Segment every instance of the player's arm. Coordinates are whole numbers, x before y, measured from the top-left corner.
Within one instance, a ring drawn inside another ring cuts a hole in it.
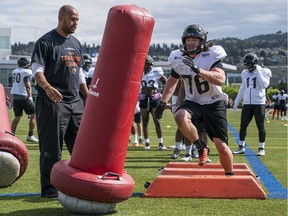
[[[26,89],[27,95],[30,100],[32,99],[32,89],[30,79],[29,75],[28,77],[27,75],[24,79],[24,84]]]
[[[80,91],[83,95],[86,99],[88,95],[88,88],[86,84],[87,83],[81,83],[80,86]]]
[[[234,106],[233,107],[234,111],[236,111],[238,106],[240,102],[243,98],[244,97],[245,85],[243,78],[242,76],[242,82],[240,88],[239,88],[237,96],[234,102]]]
[[[171,74],[167,80],[167,81],[164,88],[163,93],[163,95],[161,101],[165,103],[167,103],[173,94],[176,88],[178,81],[180,77],[172,68],[171,73]]]
[[[79,82],[80,88],[79,86],[80,91],[85,98],[87,98],[88,94],[88,88],[86,82],[85,76],[82,70],[79,70]]]
[[[200,76],[207,81],[212,84],[214,84],[220,86],[225,83],[225,72],[224,72],[222,64],[220,60],[218,62],[214,63],[209,71],[201,68],[199,68],[199,76]]]
[[[163,84],[164,86],[166,84],[167,80],[166,76],[162,75],[160,78],[160,80]]]
[[[192,70],[194,72],[200,76],[205,80],[212,84],[220,86],[225,83],[225,73],[222,65],[221,60],[220,60],[216,62],[212,65],[210,70],[205,70],[201,68],[197,65],[194,62],[193,58],[189,56],[185,56],[185,57],[186,58],[182,59],[183,63],[190,67]]]
[[[163,93],[163,91],[165,87],[167,80],[166,76],[162,75],[159,79],[163,85],[163,89],[161,93]]]
[[[174,68],[172,68],[170,77],[167,80],[166,84],[164,88],[163,95],[157,106],[155,110],[155,115],[156,119],[161,119],[162,117],[162,115],[166,107],[166,105],[173,94],[176,88],[178,81],[180,77],[181,76],[172,69]]]
[[[182,79],[179,80],[180,85],[178,93],[178,99],[177,103],[178,105],[182,103],[184,101],[185,95],[184,83]]]
[[[271,72],[269,74],[269,70],[267,73],[264,69],[263,71],[259,71],[258,74],[258,81],[260,85],[261,88],[267,88],[269,86],[270,82]]]

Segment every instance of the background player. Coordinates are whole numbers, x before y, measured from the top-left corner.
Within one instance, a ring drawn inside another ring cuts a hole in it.
[[[154,61],[151,56],[147,55],[144,68],[144,71],[141,82],[141,92],[139,97],[140,101],[140,105],[141,113],[143,124],[143,132],[145,140],[145,148],[146,150],[150,149],[149,130],[149,114],[151,113],[154,123],[158,140],[158,147],[160,150],[164,150],[168,149],[164,146],[163,141],[162,130],[160,120],[155,118],[155,109],[159,100],[163,96],[158,91],[159,85],[159,81],[165,85],[167,79],[164,75],[164,73],[161,67],[153,67]]]
[[[133,146],[138,148],[139,144],[143,144],[142,131],[141,117],[141,113],[139,105],[139,99],[136,104],[136,105],[134,113],[134,119],[132,124],[131,133],[133,141]],[[138,141],[138,137],[139,135],[139,139]]]
[[[32,81],[32,71],[30,68],[30,58],[22,57],[17,60],[18,67],[12,71],[12,87],[11,92],[13,99],[13,104],[14,118],[11,124],[11,129],[12,133],[16,133],[17,126],[23,114],[23,109],[26,114],[30,116],[29,121],[29,130],[28,135],[26,139],[27,142],[38,142],[38,139],[33,135],[36,124],[35,105],[33,101],[32,94],[31,79]]]
[[[239,145],[238,149],[233,154],[243,154],[245,151],[245,139],[247,132],[247,128],[254,115],[255,120],[258,130],[259,141],[258,156],[265,156],[265,143],[266,133],[264,125],[265,120],[266,108],[266,88],[269,86],[271,74],[271,70],[267,68],[263,68],[258,64],[259,60],[256,54],[252,53],[249,53],[244,56],[243,62],[246,67],[241,74],[242,82],[235,101],[234,106],[234,111],[236,111],[239,104],[242,99],[244,104],[242,110],[241,115],[241,119],[239,135]]]
[[[279,109],[281,113],[281,120],[287,120],[286,112],[287,108],[286,106],[288,101],[288,95],[283,91],[285,90],[281,90],[280,92],[281,93],[277,95],[277,100],[279,103]]]

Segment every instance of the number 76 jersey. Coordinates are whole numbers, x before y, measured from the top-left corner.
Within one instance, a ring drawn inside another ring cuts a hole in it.
[[[180,75],[184,82],[185,92],[185,100],[190,100],[202,105],[207,104],[211,104],[217,101],[223,100],[227,100],[227,95],[222,92],[221,86],[214,85],[205,80],[200,76],[193,72],[191,68],[182,62],[182,59],[186,56],[183,56],[183,52],[180,50],[175,50],[171,52],[171,53],[168,59],[172,67],[176,73]],[[227,55],[224,49],[220,46],[216,46],[209,47],[208,51],[203,51],[197,55],[194,59],[194,63],[196,64],[201,68],[205,70],[210,70],[215,63],[220,62],[224,59]]]

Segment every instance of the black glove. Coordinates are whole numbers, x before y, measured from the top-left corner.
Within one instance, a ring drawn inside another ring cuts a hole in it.
[[[159,101],[159,102],[155,110],[155,115],[156,119],[161,119],[162,117],[162,115],[166,107],[166,103],[162,101]]]
[[[186,58],[182,59],[183,63],[190,67],[196,74],[199,74],[200,72],[200,68],[194,63],[193,58],[189,57],[191,56],[186,56],[184,57]]]

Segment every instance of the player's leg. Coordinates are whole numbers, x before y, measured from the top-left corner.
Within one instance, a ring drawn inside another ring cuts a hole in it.
[[[150,149],[149,131],[149,113],[147,109],[145,109],[141,108],[142,124],[143,129],[143,133],[145,141],[145,149]]]
[[[160,150],[164,150],[168,149],[164,146],[163,139],[163,135],[161,121],[160,119],[156,119],[155,114],[156,105],[154,109],[154,106],[151,110],[151,112],[153,119],[153,120],[155,127],[156,132],[158,139],[158,147]]]
[[[254,114],[256,125],[258,129],[259,146],[258,151],[258,156],[264,156],[265,154],[265,146],[266,132],[264,124],[265,122],[265,105],[255,105],[255,110]]]
[[[179,129],[177,129],[175,135],[175,148],[172,155],[171,156],[172,159],[177,159],[180,155],[180,151],[182,148],[182,141],[184,137],[182,133],[181,133]]]
[[[185,157],[181,160],[188,161],[192,159],[192,143],[196,144],[197,149],[201,151],[201,153],[204,147],[205,147],[199,138],[197,129],[193,123],[192,122],[192,118],[191,113],[193,112],[189,112],[184,108],[187,104],[183,104],[183,106],[180,106],[178,110],[176,112],[174,116],[177,125],[180,131],[190,142],[191,143],[185,143],[186,153]],[[198,111],[194,110],[194,114]]]
[[[221,140],[222,139],[217,138],[213,138],[213,143],[214,141],[217,150],[219,154],[221,164],[224,169],[226,175],[233,175],[233,156],[232,152],[226,143]]]
[[[247,133],[247,128],[253,117],[253,113],[254,113],[253,109],[253,105],[244,105],[242,109],[241,116],[240,128],[239,133],[239,138],[238,149],[232,153],[237,154],[241,154],[245,153],[245,140]]]
[[[149,123],[149,112],[148,108],[149,104],[148,105],[149,100],[148,96],[143,96],[145,97],[141,98],[140,99],[139,105],[142,119],[142,123],[143,133],[145,141],[145,145],[144,149],[148,150],[149,148],[150,150],[149,130],[149,127],[148,129]]]
[[[132,122],[131,131],[131,133],[133,142],[133,146],[136,147],[140,146],[139,145],[138,140],[137,129],[136,125],[135,120]],[[133,118],[135,119],[135,117]]]
[[[31,142],[38,143],[38,139],[34,136],[34,130],[36,126],[36,121],[35,106],[34,102],[30,100],[25,100],[23,106],[24,109],[26,114],[30,116],[29,121],[29,128],[28,135],[26,139],[27,142]]]
[[[16,131],[19,121],[20,121],[23,114],[23,109],[21,104],[21,100],[13,100],[13,105],[14,119],[12,120],[11,127],[11,131],[14,135],[16,132]]]

